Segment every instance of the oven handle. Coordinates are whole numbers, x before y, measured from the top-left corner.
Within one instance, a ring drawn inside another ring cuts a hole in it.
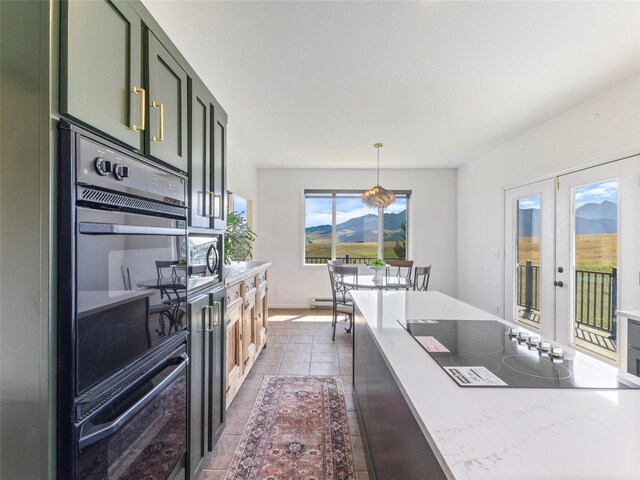
[[[152,227],[148,226],[115,224],[88,222],[80,222],[79,227],[79,233],[93,235],[149,235],[182,236],[186,235],[185,229],[176,228]]]
[[[167,386],[179,376],[189,363],[189,358],[185,352],[179,357],[183,359],[178,366],[168,376],[121,415],[111,422],[99,426],[91,433],[80,437],[79,442],[79,449],[83,449],[114,433],[120,429],[130,420],[153,400]]]

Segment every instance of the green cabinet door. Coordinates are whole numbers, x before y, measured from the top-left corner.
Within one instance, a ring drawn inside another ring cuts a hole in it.
[[[62,3],[61,44],[61,86],[60,109],[62,113],[93,127],[137,150],[141,150],[144,107],[142,84],[142,45],[141,20],[135,12],[126,2],[102,0],[94,1],[69,0]]]
[[[227,118],[226,113],[217,105],[214,112],[213,129],[213,159],[211,183],[215,201],[213,212],[214,218],[214,223],[213,228],[221,230],[226,229],[226,168]]]
[[[190,226],[207,228],[211,228],[212,212],[212,200],[210,184],[212,156],[211,141],[212,137],[211,132],[212,110],[210,94],[201,82],[197,80],[191,80],[191,111],[189,173],[190,195]]]
[[[149,116],[147,138],[149,154],[154,157],[183,172],[187,172],[188,154],[187,131],[187,74],[152,33],[148,30],[148,55],[147,59],[148,77],[148,108]]]
[[[226,388],[224,370],[224,360],[226,356],[226,323],[225,319],[226,303],[226,289],[218,288],[208,295],[211,307],[211,327],[209,332],[208,355],[209,360],[208,369],[209,390],[208,401],[210,439],[208,443],[210,452],[212,451],[224,429],[226,417],[225,411],[226,399]]]
[[[209,364],[208,353],[210,348],[208,327],[210,311],[210,300],[208,295],[202,295],[188,302],[189,327],[190,332],[189,349],[190,364],[189,369],[189,406],[190,410],[189,419],[190,426],[189,430],[188,469],[191,474],[189,478],[197,478],[209,449],[209,403],[208,399],[209,381]]]

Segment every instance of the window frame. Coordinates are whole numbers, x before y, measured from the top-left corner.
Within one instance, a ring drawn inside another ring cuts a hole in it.
[[[303,188],[301,194],[302,199],[301,218],[302,227],[301,232],[301,243],[302,247],[301,258],[301,264],[302,268],[310,268],[325,267],[327,263],[306,263],[306,201],[308,197],[318,196],[332,198],[332,223],[331,256],[330,260],[335,260],[337,247],[336,214],[336,208],[337,198],[342,195],[349,196],[360,195],[367,190],[361,189],[313,189]],[[410,256],[410,214],[412,190],[393,190],[397,197],[406,198],[406,259]],[[382,258],[384,251],[384,229],[379,227],[384,223],[384,208],[377,208],[378,222],[378,236],[377,240],[378,246],[378,257]]]

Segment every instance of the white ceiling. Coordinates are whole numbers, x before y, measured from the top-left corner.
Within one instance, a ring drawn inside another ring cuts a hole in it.
[[[471,160],[592,95],[640,71],[640,2],[232,2],[144,0],[145,4],[229,113],[229,157],[253,162],[257,167],[370,168],[375,166],[374,142],[382,141],[381,168],[454,167]]]

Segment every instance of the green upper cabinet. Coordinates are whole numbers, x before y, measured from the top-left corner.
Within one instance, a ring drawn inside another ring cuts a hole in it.
[[[225,178],[226,168],[225,164],[226,158],[225,150],[227,117],[213,96],[199,79],[192,79],[191,84],[191,97],[190,102],[191,123],[190,127],[191,137],[190,166],[189,170],[190,186],[190,226],[224,230],[226,226],[225,213],[225,195],[226,185]]]
[[[141,19],[127,3],[119,1],[100,0],[96,1],[70,1],[62,3],[61,39],[61,88],[60,109],[62,113],[81,121],[138,150],[142,149],[142,132],[144,125],[144,92],[142,82],[142,28]]]
[[[147,59],[148,83],[148,108],[149,116],[147,137],[148,153],[152,156],[182,171],[187,172],[188,151],[187,134],[187,74],[154,35],[148,30],[148,55]]]
[[[191,83],[191,144],[189,176],[190,190],[190,226],[210,228],[213,214],[212,209],[212,195],[210,185],[212,156],[211,133],[212,107],[209,91],[198,81],[194,79]]]
[[[215,202],[213,210],[213,228],[221,230],[226,229],[226,161],[227,163],[226,152],[227,116],[219,105],[216,104],[213,117],[213,157],[212,176],[211,181]]]

